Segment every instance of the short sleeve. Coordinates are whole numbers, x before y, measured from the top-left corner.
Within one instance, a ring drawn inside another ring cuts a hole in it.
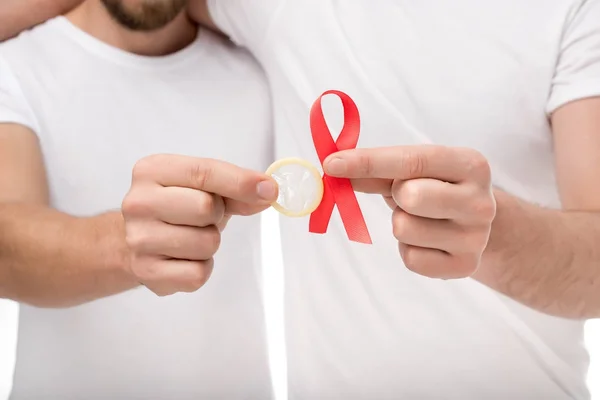
[[[252,51],[257,51],[260,47],[268,32],[269,28],[279,9],[286,0],[208,0],[208,6],[209,12],[215,24],[235,43],[240,46],[246,47]]]
[[[565,28],[560,48],[560,52],[553,81],[546,112],[550,114],[563,105],[570,102],[586,98],[600,96],[600,0],[583,0]]]
[[[23,93],[16,77],[13,73],[9,65],[4,58],[0,55],[0,123],[13,123],[25,126],[37,133],[38,128],[34,114],[27,101]]]

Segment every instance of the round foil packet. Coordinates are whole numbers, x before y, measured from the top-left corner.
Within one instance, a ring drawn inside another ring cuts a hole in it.
[[[271,206],[284,215],[291,217],[302,217],[310,214],[320,205],[323,195],[323,184],[321,175],[318,169],[307,161],[297,158],[287,158],[275,162],[267,169],[266,174],[271,176],[278,184],[279,188],[279,195],[277,200]]]

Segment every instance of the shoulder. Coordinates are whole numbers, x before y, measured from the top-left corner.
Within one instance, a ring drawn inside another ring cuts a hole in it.
[[[13,38],[0,43],[0,123],[11,122],[26,126],[37,133],[40,129],[30,101],[36,98],[35,93],[28,93],[26,87],[29,82],[37,82],[42,74],[50,67],[51,54],[57,51],[55,39],[57,32],[55,20],[51,20],[23,32]]]
[[[226,108],[235,110],[239,117],[237,123],[244,121],[261,121],[260,126],[268,130],[271,122],[271,95],[266,75],[260,65],[250,52],[243,48],[236,45],[224,37],[209,31],[201,31],[199,35],[205,35],[201,40],[204,47],[201,51],[202,57],[197,58],[201,65],[197,66],[195,73],[202,76],[202,80],[211,82],[206,86],[210,92],[200,101],[224,102]]]
[[[254,56],[246,49],[235,44],[225,37],[209,30],[204,29],[200,31],[201,39],[204,45],[207,56],[215,60],[215,64],[224,72],[230,72],[245,75],[259,79],[264,79],[264,71]]]
[[[57,50],[57,45],[53,44],[55,40],[59,35],[59,31],[58,27],[59,23],[58,18],[55,18],[28,30],[22,32],[17,36],[6,41],[0,43],[0,55],[9,63],[16,63],[25,64],[22,66],[38,64],[44,54]]]
[[[8,123],[21,125],[26,127],[37,133],[40,129],[33,111],[23,91],[20,79],[6,57],[3,56],[2,51],[0,51],[0,124]]]
[[[266,37],[271,25],[281,9],[289,0],[264,0],[258,1],[236,0],[203,0],[208,3],[206,7],[212,23],[229,36],[233,41],[239,45],[247,47],[255,52],[259,51]],[[304,4],[303,1],[298,1],[297,4]],[[312,8],[310,1],[307,7]]]

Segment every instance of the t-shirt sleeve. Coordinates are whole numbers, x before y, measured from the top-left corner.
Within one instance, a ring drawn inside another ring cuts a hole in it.
[[[208,0],[208,6],[209,12],[215,24],[235,43],[240,46],[246,47],[253,51],[257,51],[260,47],[279,8],[287,0]]]
[[[583,0],[579,8],[564,31],[560,51],[547,108],[548,115],[563,105],[570,102],[586,98],[600,96],[600,0]]]
[[[0,123],[13,123],[22,125],[29,128],[37,134],[38,128],[34,114],[25,97],[22,91],[17,78],[12,71],[9,65],[4,58],[0,55]]]

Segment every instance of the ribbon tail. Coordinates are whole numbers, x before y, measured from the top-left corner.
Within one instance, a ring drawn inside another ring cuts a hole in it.
[[[322,200],[318,207],[311,215],[309,221],[309,232],[313,233],[322,234],[326,233],[333,211],[335,204],[334,196],[328,184],[326,177],[323,178],[324,191]]]
[[[352,241],[365,244],[373,244],[363,215],[351,183],[349,179],[331,178],[329,184],[335,195],[335,203],[338,209],[345,229],[349,239]]]

